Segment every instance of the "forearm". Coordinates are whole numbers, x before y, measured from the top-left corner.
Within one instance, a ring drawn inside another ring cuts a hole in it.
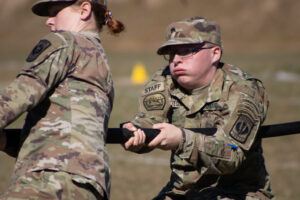
[[[225,139],[219,139],[213,136],[208,136],[185,129],[184,128],[185,141],[180,144],[175,153],[181,158],[186,160],[193,165],[196,169],[204,168],[208,169],[206,171],[207,174],[228,174],[234,172],[242,163],[246,158],[242,149],[235,145]]]
[[[140,112],[137,114],[133,120],[129,121],[136,126],[144,128],[152,128],[153,124],[162,123],[162,122],[166,122],[169,120],[166,118],[164,118],[160,116],[153,116],[146,113]]]
[[[211,136],[192,132],[186,132],[186,134],[194,136],[193,150],[188,151],[190,154],[190,158],[192,162],[198,169],[203,166],[208,169],[206,174],[223,174],[221,175],[232,173],[238,169],[243,164],[245,160],[249,158],[249,153],[256,142],[256,138],[259,128],[264,120],[266,111],[264,105],[267,103],[265,101],[256,90],[255,88],[249,89],[249,86],[243,88],[231,86],[232,91],[227,101],[228,108],[227,115],[224,115],[218,123],[217,130],[218,131]],[[196,166],[200,164],[202,166]]]
[[[20,76],[12,82],[9,86],[4,89],[0,91],[0,128],[2,129],[11,123],[15,120],[21,115],[33,107],[38,103],[39,103],[41,99],[44,95],[46,91],[46,87],[37,80],[29,76]]]

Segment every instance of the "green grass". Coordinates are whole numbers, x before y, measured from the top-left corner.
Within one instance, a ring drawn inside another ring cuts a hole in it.
[[[299,121],[300,103],[300,91],[299,82],[295,82],[279,81],[275,79],[276,74],[281,71],[295,74],[300,76],[300,67],[298,63],[298,58],[299,52],[279,53],[269,53],[260,54],[256,53],[229,53],[224,55],[224,61],[242,67],[263,80],[270,98],[270,106],[267,119],[265,124],[277,123],[291,121]],[[170,170],[168,166],[169,152],[157,150],[145,155],[139,155],[127,152],[119,145],[108,145],[112,175],[112,180],[111,199],[115,200],[140,199],[149,199],[158,193],[161,188],[168,180],[170,174]],[[134,65],[138,62],[142,62],[146,67],[149,76],[156,70],[164,66],[165,63],[163,59],[151,53],[118,53],[108,52],[109,57],[115,84],[115,102],[109,125],[109,127],[118,127],[120,122],[128,121],[133,117],[137,110],[137,103],[139,94],[143,85],[133,85],[130,81],[130,76]],[[300,135],[282,137],[265,139],[263,143],[266,165],[271,177],[272,188],[277,196],[277,200],[291,200],[299,198],[300,192],[298,188],[300,175],[300,158],[298,154],[300,151],[299,141]],[[0,154],[0,176],[1,180],[0,187],[0,193],[4,191],[8,186],[10,176],[14,162],[15,161],[4,154]],[[14,77],[20,68],[18,67],[21,63],[16,62],[15,67],[6,68],[7,64],[1,63],[0,70],[0,85],[3,87],[9,83]],[[17,122],[11,125],[11,127],[20,127],[23,121],[23,115]]]

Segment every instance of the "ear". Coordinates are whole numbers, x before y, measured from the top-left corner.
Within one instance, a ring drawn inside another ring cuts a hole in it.
[[[213,63],[220,62],[218,61],[222,58],[221,57],[222,52],[220,47],[218,46],[214,46],[212,49],[212,55],[211,53],[212,57],[212,61]]]
[[[92,13],[92,7],[90,2],[84,1],[86,2],[84,2],[80,5],[81,19],[81,20],[85,20],[84,21],[89,19],[91,17]]]

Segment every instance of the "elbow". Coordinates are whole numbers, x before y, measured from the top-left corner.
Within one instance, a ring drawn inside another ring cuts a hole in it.
[[[231,150],[230,156],[226,158],[221,158],[216,160],[215,165],[215,166],[218,170],[220,175],[223,175],[235,173],[240,167],[243,163],[245,159],[242,151],[240,150]]]

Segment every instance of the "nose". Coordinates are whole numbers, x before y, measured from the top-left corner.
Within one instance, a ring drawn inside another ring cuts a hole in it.
[[[52,32],[53,30],[54,32],[53,28],[54,30],[55,21],[54,17],[49,17],[46,21],[46,25],[50,27]]]
[[[174,64],[174,68],[175,67],[179,64],[183,62],[182,61],[181,57],[176,54],[175,53],[173,60],[170,62]]]

